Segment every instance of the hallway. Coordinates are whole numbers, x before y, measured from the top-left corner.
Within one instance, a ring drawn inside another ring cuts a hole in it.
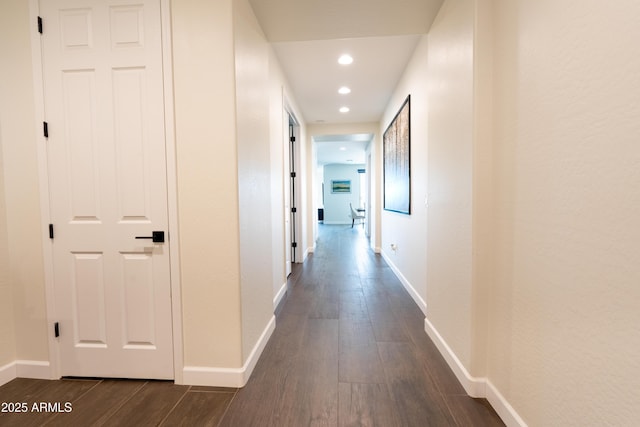
[[[277,327],[247,386],[239,390],[221,424],[225,426],[291,426],[324,425],[356,426],[363,425],[390,426],[503,425],[486,401],[469,398],[424,331],[424,316],[380,255],[373,254],[361,227],[320,225],[316,252],[290,276],[288,297],[277,315]]]
[[[264,427],[333,426],[495,426],[503,424],[485,400],[469,398],[423,329],[424,316],[381,257],[372,252],[361,227],[320,225],[319,238],[316,251],[303,265],[296,265],[289,281],[288,297],[282,302],[277,315],[277,327],[245,388],[239,390],[175,385],[169,382],[89,379],[53,381],[17,379],[0,388],[0,402],[27,402],[31,409],[33,402],[63,402],[70,402],[72,410],[68,413],[0,413],[0,424],[9,426],[70,425],[164,425]]]

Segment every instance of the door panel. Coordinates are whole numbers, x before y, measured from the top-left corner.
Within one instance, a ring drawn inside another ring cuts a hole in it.
[[[135,238],[151,236],[152,231],[168,231],[160,9],[159,0],[40,0],[40,13],[44,20],[42,42],[45,113],[50,128],[47,143],[51,218],[55,231],[53,247],[55,306],[60,325],[61,375],[173,379],[173,354],[168,244]]]
[[[73,299],[73,320],[76,327],[74,333],[76,345],[83,346],[88,344],[92,346],[105,346],[107,341],[105,320],[104,258],[102,253],[73,253],[71,292]]]
[[[62,85],[65,122],[60,124],[64,126],[66,145],[66,149],[58,154],[67,158],[59,160],[68,164],[67,175],[66,179],[69,185],[70,209],[70,218],[75,221],[99,220],[99,207],[98,200],[100,195],[99,182],[99,149],[96,136],[97,132],[96,105],[95,71],[91,70],[62,71]]]
[[[147,168],[144,162],[145,147],[144,134],[144,122],[146,101],[144,85],[146,81],[145,70],[139,68],[114,70],[113,77],[115,150],[118,191],[118,216],[121,221],[149,221],[148,193],[150,185]]]
[[[124,334],[124,346],[153,346],[155,341],[155,311],[152,304],[154,287],[152,256],[142,253],[125,253],[120,255],[123,275],[124,308],[122,321]]]

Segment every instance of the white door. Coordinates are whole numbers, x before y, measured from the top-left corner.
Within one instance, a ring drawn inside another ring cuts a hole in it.
[[[153,231],[168,232],[160,5],[158,0],[41,0],[39,4],[43,25],[42,46],[45,110],[48,132],[47,144],[51,219],[54,235],[52,241],[56,316],[59,322],[60,363],[62,376],[119,377],[173,379],[173,353],[168,236],[163,243],[137,238],[151,236]]]

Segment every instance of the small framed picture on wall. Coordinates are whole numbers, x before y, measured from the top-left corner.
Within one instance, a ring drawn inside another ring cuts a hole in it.
[[[351,180],[332,180],[331,183],[331,192],[334,193],[351,193]]]

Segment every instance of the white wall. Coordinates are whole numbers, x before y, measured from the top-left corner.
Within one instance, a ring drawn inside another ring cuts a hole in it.
[[[2,55],[2,65],[0,69],[0,137],[4,194],[4,204],[0,204],[4,211],[0,219],[0,251],[4,251],[0,284],[1,299],[0,306],[1,316],[9,322],[0,329],[0,341],[14,339],[14,345],[8,344],[6,349],[0,350],[5,360],[15,354],[16,359],[34,361],[48,361],[47,332],[44,285],[44,271],[42,255],[42,236],[43,228],[40,216],[35,110],[31,60],[31,39],[32,21],[28,2],[19,0],[2,1],[0,8],[0,51]],[[15,325],[15,333],[11,332]]]
[[[324,224],[351,224],[352,222],[349,204],[351,203],[354,209],[358,208],[361,189],[360,182],[360,175],[357,170],[364,168],[364,164],[347,165],[345,164],[330,164],[324,166]],[[332,180],[351,180],[351,193],[332,193]]]
[[[209,2],[202,0],[172,1],[173,54],[180,237],[185,365],[200,367],[242,367],[239,228],[235,95],[235,73],[232,8],[232,0]]]
[[[317,165],[315,169],[315,181],[320,187],[315,190],[313,197],[314,197],[315,205],[319,208],[324,208],[324,200],[323,202],[324,194],[323,190],[324,178],[324,165]]]
[[[470,371],[472,362],[471,332],[473,316],[472,303],[472,256],[473,180],[473,88],[474,66],[473,57],[474,35],[474,1],[445,1],[428,34],[429,47],[427,72],[429,104],[428,123],[428,228],[427,287],[426,298],[428,307],[427,318],[443,337],[465,367]]]
[[[271,194],[282,194],[282,187],[271,188],[272,174],[281,176],[281,170],[272,170],[271,158],[270,121],[269,46],[248,2],[244,0],[234,2],[237,128],[240,235],[241,298],[242,310],[243,363],[247,359],[273,316],[273,261],[264,254],[271,252],[273,242],[277,236],[272,235],[272,225],[274,221],[281,222],[283,216],[271,217]],[[281,126],[282,120],[276,120],[275,125]]]
[[[423,311],[425,310],[427,264],[427,207],[425,203],[428,191],[428,166],[428,133],[429,129],[427,117],[430,104],[427,89],[427,61],[429,50],[426,36],[423,36],[417,46],[413,56],[386,109],[380,124],[379,134],[382,135],[402,105],[408,95],[411,95],[411,134],[410,138],[411,214],[407,215],[389,211],[381,210],[381,250],[382,254],[410,292]],[[383,201],[383,182],[381,178],[378,196]],[[382,176],[382,159],[381,154],[377,160],[378,168]],[[378,152],[382,154],[382,136],[378,141]],[[398,248],[394,252],[391,248],[392,244]]]
[[[284,213],[284,173],[285,157],[284,150],[286,141],[284,129],[283,89],[280,80],[282,73],[279,67],[272,48],[269,48],[269,115],[270,160],[271,166],[270,184],[272,191],[272,195],[270,203],[270,209],[272,220],[272,238],[271,257],[272,267],[273,297],[276,298],[286,283],[286,273],[285,264],[286,260],[285,247]]]
[[[640,103],[640,46],[629,41],[639,39],[640,4],[633,1],[576,3],[573,7],[550,0],[532,0],[483,2],[447,0],[427,36],[427,46],[420,45],[384,116],[392,115],[407,92],[412,93],[412,124],[426,121],[428,153],[417,156],[412,144],[412,174],[416,167],[427,169],[426,178],[412,177],[414,186],[425,179],[428,195],[426,253],[426,281],[410,279],[425,261],[416,256],[406,264],[386,254],[404,277],[426,298],[428,329],[465,385],[488,398],[509,424],[548,425],[635,425],[640,417],[638,398],[640,299],[640,201],[633,189],[640,188]],[[383,213],[383,252],[392,233],[408,240],[416,231],[401,227],[413,220]],[[421,97],[415,94],[426,84],[429,110],[420,114],[413,108]]]
[[[293,98],[288,93],[286,80],[275,55],[267,41],[248,2],[242,1],[234,3],[238,148],[238,173],[240,197],[240,242],[243,332],[243,353],[245,361],[269,322],[273,317],[273,299],[281,296],[286,284],[285,267],[285,251],[289,249],[285,241],[284,228],[285,215],[289,214],[284,207],[284,186],[289,183],[284,171],[289,162],[284,153],[288,138],[288,126],[284,127],[285,115],[285,102],[299,120],[303,118],[298,111]],[[305,200],[304,186],[299,198]],[[264,257],[264,253],[272,253],[272,258]],[[304,132],[304,123],[299,131]]]
[[[495,7],[495,207],[494,236],[496,260],[495,283],[491,298],[489,338],[489,377],[530,425],[637,425],[640,416],[639,391],[640,353],[640,192],[640,43],[640,3],[633,0],[620,0],[615,2],[501,1]]]
[[[13,302],[13,288],[10,275],[9,260],[9,254],[6,211],[5,192],[4,166],[2,152],[2,117],[0,114],[0,368],[5,365],[13,362],[16,358],[15,333]],[[0,384],[2,384],[2,372],[0,372]]]
[[[273,323],[273,301],[284,283],[284,253],[283,204],[283,171],[283,91],[286,81],[248,2],[242,0],[212,4],[197,1],[173,6],[174,57],[179,184],[181,231],[181,255],[189,259],[182,262],[185,324],[185,364],[203,371],[246,367],[250,357],[257,357]],[[195,199],[204,195],[205,202],[202,208]],[[204,228],[196,234],[195,224]],[[208,131],[198,135],[204,125]],[[274,252],[270,258],[263,255]]]
[[[290,250],[285,234],[285,216],[289,216],[290,212],[286,210],[285,204],[285,189],[289,184],[288,172],[289,168],[288,149],[286,149],[289,143],[288,114],[285,110],[285,98],[289,108],[292,109],[297,117],[302,117],[288,91],[285,78],[273,49],[269,45],[269,86],[270,138],[271,174],[271,208],[273,237],[271,254],[272,258],[273,282],[273,288],[274,303],[278,303],[286,287],[286,251]]]
[[[316,163],[316,154],[310,145],[304,143],[307,139],[307,126],[301,125],[298,129],[297,139],[300,143],[296,145],[298,150],[296,154],[298,158],[298,166],[296,170],[297,176],[297,180],[296,184],[298,193],[296,198],[298,206],[297,227],[300,233],[296,238],[298,245],[298,250],[301,250],[302,254],[297,253],[296,258],[297,262],[304,262],[309,253],[313,251],[315,247],[314,230],[316,225],[314,219],[316,216],[312,214],[315,207],[313,197],[313,173]],[[303,120],[303,117],[298,117],[298,120]]]

